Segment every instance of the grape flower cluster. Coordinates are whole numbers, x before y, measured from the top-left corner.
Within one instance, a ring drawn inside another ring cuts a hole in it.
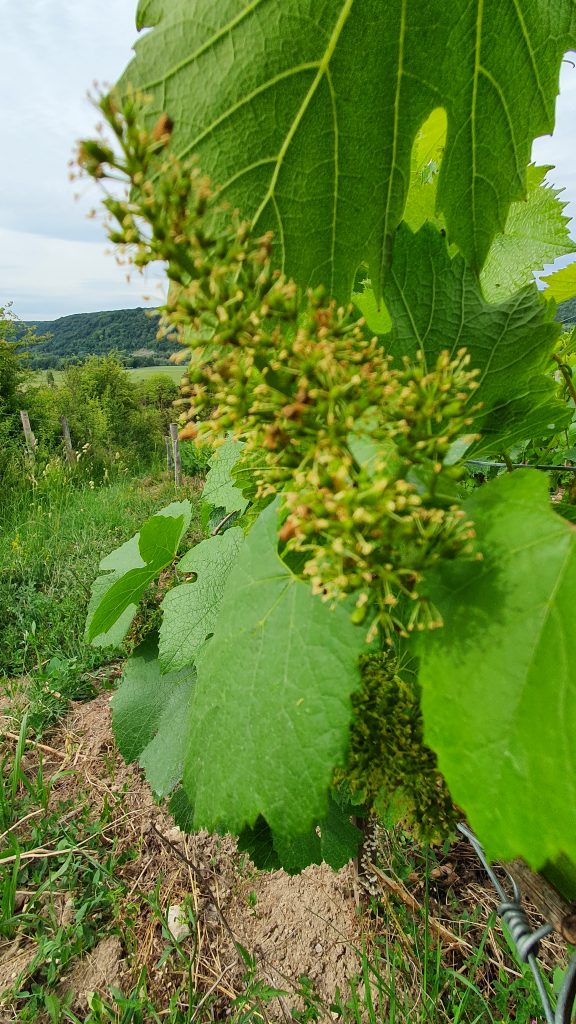
[[[166,114],[148,131],[142,127],[143,98],[129,91],[121,100],[113,94],[101,98],[100,107],[116,139],[113,147],[102,137],[81,143],[79,162],[86,172],[101,181],[118,178],[130,186],[126,198],[108,195],[104,201],[111,219],[109,237],[139,268],[162,259],[172,284],[163,312],[165,330],[175,331],[190,360],[179,398],[181,437],[222,438],[230,434],[242,441],[256,500],[282,493],[284,517],[278,538],[286,558],[293,555],[315,591],[329,601],[350,598],[352,620],[366,624],[370,638],[380,631],[387,638],[441,625],[440,615],[427,598],[424,573],[439,559],[474,556],[474,529],[456,500],[454,483],[462,471],[446,461],[454,442],[471,431],[476,407],[472,397],[478,382],[466,351],[442,352],[430,366],[421,352],[415,360],[392,361],[380,338],[372,336],[352,306],[340,307],[320,287],[304,293],[274,266],[273,235],[254,236],[250,226],[226,206],[192,159],[181,161],[168,149],[173,126]]]
[[[352,695],[353,714],[346,765],[335,770],[335,785],[345,782],[352,795],[382,819],[391,815],[420,841],[427,844],[440,842],[452,834],[462,813],[454,806],[446,785],[438,769],[436,755],[424,744],[424,729],[418,685],[414,674],[389,650],[361,656],[359,666],[362,687]]]

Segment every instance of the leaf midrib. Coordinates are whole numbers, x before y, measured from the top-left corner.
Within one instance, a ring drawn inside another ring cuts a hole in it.
[[[296,115],[293,119],[277,157],[275,167],[267,190],[253,218],[252,222],[255,227],[269,202],[273,199],[278,180],[286,154],[308,108],[324,76],[328,73],[329,65],[347,20],[354,4],[355,0],[345,0],[342,9],[334,27],[323,56],[318,65],[318,71],[305,96]],[[333,235],[332,246],[335,246],[335,233],[333,224]],[[334,189],[337,195],[337,182],[335,180]],[[337,139],[337,126],[335,122],[335,130]],[[336,117],[336,110],[334,105],[334,117]],[[280,223],[280,228],[283,234],[283,228]]]

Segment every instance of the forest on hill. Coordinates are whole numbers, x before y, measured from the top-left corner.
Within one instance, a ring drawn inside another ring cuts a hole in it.
[[[576,326],[576,297],[559,304],[557,312],[556,319],[560,320],[565,326],[570,327]]]
[[[178,346],[165,340],[157,341],[158,320],[152,308],[138,308],[74,314],[51,321],[29,321],[21,323],[22,335],[27,328],[33,328],[38,335],[47,338],[33,346],[29,351],[29,366],[34,369],[59,369],[71,362],[83,362],[89,355],[103,355],[115,352],[126,367],[159,366],[168,364],[171,353],[177,350]],[[559,304],[556,318],[568,326],[576,326],[576,298]]]
[[[126,366],[132,367],[168,364],[170,355],[179,347],[165,340],[157,341],[158,321],[152,308],[138,308],[75,314],[63,317],[53,321],[29,321],[21,323],[21,331],[31,328],[44,339],[29,349],[29,367],[36,369],[58,369],[71,362],[82,362],[90,355],[104,355],[114,351]]]

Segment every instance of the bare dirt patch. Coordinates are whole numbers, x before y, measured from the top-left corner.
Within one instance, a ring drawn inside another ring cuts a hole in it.
[[[347,991],[349,980],[359,973],[360,963],[357,952],[362,942],[362,928],[354,893],[354,869],[350,866],[336,873],[325,865],[308,867],[301,875],[290,877],[280,870],[268,875],[260,874],[250,883],[243,902],[236,900],[228,912],[228,919],[234,932],[243,945],[256,952],[270,979],[280,988],[289,980],[295,987],[301,974],[313,980],[317,992],[325,1002],[330,1003],[337,989]]]
[[[87,803],[92,821],[107,820],[103,832],[115,846],[119,864],[115,872],[125,891],[120,901],[124,928],[117,921],[111,928],[119,933],[108,936],[69,969],[58,988],[62,994],[73,992],[76,1012],[86,1009],[87,992],[97,991],[104,995],[111,984],[128,992],[145,965],[150,995],[161,1008],[181,984],[181,965],[176,954],[165,955],[169,939],[163,918],[171,905],[189,907],[192,929],[180,948],[191,958],[194,989],[220,999],[222,1010],[243,988],[247,967],[235,944],[240,943],[253,957],[258,976],[288,993],[293,1005],[303,975],[314,981],[322,1000],[329,1004],[337,989],[346,992],[349,980],[359,972],[357,949],[361,946],[362,932],[351,866],[336,873],[324,865],[307,869],[300,877],[291,877],[279,870],[272,874],[257,872],[244,854],[239,854],[233,839],[200,832],[189,837],[180,831],[163,808],[156,803],[138,767],[125,764],[117,752],[112,735],[108,694],[103,694],[91,702],[76,706],[62,725],[44,744],[44,770],[54,773],[50,806]],[[157,889],[153,907],[146,898]],[[285,1009],[278,1008],[279,1018],[285,1018]]]
[[[88,992],[96,991],[106,997],[111,985],[129,994],[145,967],[148,994],[160,1011],[176,993],[183,1007],[182,983],[188,971],[193,1000],[210,1000],[212,1019],[223,1019],[246,986],[247,966],[237,944],[249,952],[254,967],[252,975],[287,993],[266,1005],[265,1019],[289,1020],[292,1007],[302,1010],[302,977],[310,980],[317,997],[317,1020],[333,1020],[331,1005],[337,993],[344,1002],[361,971],[361,950],[400,949],[407,975],[394,985],[416,986],[412,997],[418,1001],[422,952],[408,924],[427,913],[431,943],[441,945],[445,963],[459,971],[475,952],[496,902],[470,849],[463,842],[435,859],[431,875],[421,851],[407,847],[406,862],[413,858],[413,871],[399,878],[396,861],[402,842],[377,826],[371,830],[360,883],[353,864],[336,873],[326,866],[310,867],[299,876],[257,871],[244,854],[239,854],[232,838],[199,833],[189,836],[179,831],[164,808],[155,802],[139,768],[125,764],[116,749],[111,728],[109,696],[103,693],[92,702],[75,706],[59,728],[46,738],[42,753],[45,776],[51,780],[50,808],[87,809],[88,819],[99,828],[100,841],[115,852],[114,877],[119,889],[116,917],[107,922],[97,944],[69,964],[57,983],[60,994],[72,993],[75,1013],[85,1012]],[[475,982],[490,999],[494,978],[507,974],[513,981],[521,972],[504,954],[493,929],[489,932]],[[0,992],[10,986],[19,972],[25,977],[34,956],[35,946],[17,940],[0,946]],[[182,908],[190,933],[175,945],[166,926],[170,906]],[[66,913],[74,894],[55,889],[50,898]],[[562,957],[562,946],[548,939],[547,956],[552,964]],[[32,743],[25,756],[31,770],[37,751]]]
[[[113,935],[102,940],[77,963],[69,974],[62,982],[59,987],[59,994],[63,996],[72,992],[75,1006],[80,1010],[88,1009],[90,993],[95,992],[103,993],[108,991],[111,986],[118,985],[121,977],[121,967],[124,956],[122,943],[119,937]]]

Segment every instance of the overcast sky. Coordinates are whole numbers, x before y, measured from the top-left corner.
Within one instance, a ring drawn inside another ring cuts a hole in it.
[[[69,183],[67,164],[78,138],[92,133],[97,117],[86,97],[94,82],[112,83],[128,63],[137,34],[133,25],[137,0],[0,0],[0,81],[2,141],[0,160],[0,306],[13,299],[14,311],[24,319],[51,319],[71,313],[145,305],[144,296],[156,293],[153,302],[160,301],[159,283],[136,278],[130,287],[107,247],[101,223],[86,219],[87,212],[97,202],[98,190],[84,182],[80,187],[84,194],[80,201],[73,200],[79,186]],[[556,164],[556,169],[549,177],[571,200],[570,213],[576,218],[576,69],[566,62],[563,68],[555,136],[536,142],[533,156],[539,164]],[[576,239],[576,221],[572,221],[573,234]]]

